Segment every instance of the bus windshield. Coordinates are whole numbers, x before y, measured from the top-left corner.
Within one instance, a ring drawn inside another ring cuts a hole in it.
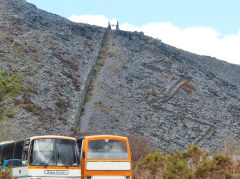
[[[76,142],[74,140],[53,138],[36,139],[31,142],[31,152],[29,158],[30,156],[30,165],[39,166],[69,166],[74,167],[79,166],[79,160],[77,146]]]
[[[88,159],[128,159],[128,154],[127,150],[126,141],[125,141],[105,139],[103,140],[92,140],[88,142],[88,148],[87,155]]]

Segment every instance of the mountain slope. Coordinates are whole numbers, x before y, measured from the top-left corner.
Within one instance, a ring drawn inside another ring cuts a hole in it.
[[[211,150],[216,150],[229,135],[239,137],[240,125],[240,113],[239,109],[240,99],[238,95],[239,91],[240,77],[240,70],[239,66],[230,64],[208,57],[192,54],[167,45],[159,41],[147,37],[140,33],[132,33],[120,31],[114,32],[113,30],[109,35],[109,46],[105,62],[98,74],[97,80],[95,80],[90,100],[86,104],[85,111],[82,121],[88,121],[90,132],[104,132],[112,134],[136,134],[147,136],[157,148],[167,151],[175,149],[180,149],[189,144],[196,143]]]
[[[150,139],[155,147],[167,152],[172,150],[185,148],[187,144],[196,143],[213,151],[217,149],[228,136],[240,137],[240,99],[239,95],[240,89],[240,67],[209,57],[196,55],[173,47],[137,32],[115,31],[94,26],[74,23],[63,18],[38,9],[22,0],[0,0],[0,71],[6,70],[11,74],[18,72],[23,75],[23,88],[15,99],[11,98],[3,101],[2,111],[9,109],[17,109],[15,115],[0,121],[1,128],[0,133],[1,139],[7,139],[46,134],[68,134],[74,132],[82,132],[126,135],[131,134],[143,135]]]
[[[86,87],[85,84],[96,60],[104,37],[105,29],[97,27],[74,23],[61,17],[46,12],[38,9],[36,7],[21,0],[0,0],[0,51],[1,71],[6,70],[10,73],[19,72],[24,76],[23,81],[24,90],[18,98],[8,103],[9,108],[17,108],[17,114],[11,119],[0,121],[5,129],[0,131],[3,138],[21,137],[51,133],[52,134],[63,134],[75,129],[77,112],[81,103],[81,96],[84,96],[83,91]]]

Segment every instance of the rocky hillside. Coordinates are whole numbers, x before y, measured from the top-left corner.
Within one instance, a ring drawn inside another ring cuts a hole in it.
[[[0,134],[2,138],[21,137],[44,134],[64,134],[75,130],[77,116],[82,99],[83,99],[89,77],[97,59],[99,51],[103,42],[104,36],[106,29],[80,24],[73,23],[68,20],[53,14],[37,9],[34,5],[26,3],[24,0],[0,0],[0,71],[7,71],[12,74],[17,72],[23,75],[23,87],[16,99],[9,100],[5,105],[1,107],[2,118],[7,118],[4,115],[7,111],[16,109],[15,115],[10,118],[0,121],[1,125]]]
[[[63,18],[38,9],[33,5],[27,3],[23,0],[0,0],[0,72],[7,72],[10,78],[14,75],[21,76],[21,86],[15,95],[6,95],[0,99],[0,136],[1,140],[44,134],[69,134],[75,132],[82,132],[126,135],[133,134],[145,136],[151,140],[154,146],[166,152],[177,149],[182,149],[188,144],[196,143],[213,151],[217,149],[228,136],[240,137],[240,66],[231,64],[209,57],[196,55],[173,47],[137,32],[127,32],[119,30],[115,31],[94,26],[75,23]]]

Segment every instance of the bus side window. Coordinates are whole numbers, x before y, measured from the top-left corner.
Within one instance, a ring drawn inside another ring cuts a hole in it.
[[[14,147],[15,143],[11,143],[3,145],[2,158],[2,166],[4,162],[6,160],[12,159],[13,155]],[[8,162],[7,161],[7,166],[12,166],[12,161]]]
[[[15,144],[14,157],[12,158],[17,159],[19,160],[14,160],[13,162],[13,166],[21,166],[22,164],[22,155],[24,143],[23,139],[22,141],[17,141],[16,146]]]

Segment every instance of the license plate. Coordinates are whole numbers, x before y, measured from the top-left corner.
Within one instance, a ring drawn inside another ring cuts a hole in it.
[[[44,170],[44,174],[53,175],[68,175],[69,172],[66,170]]]

